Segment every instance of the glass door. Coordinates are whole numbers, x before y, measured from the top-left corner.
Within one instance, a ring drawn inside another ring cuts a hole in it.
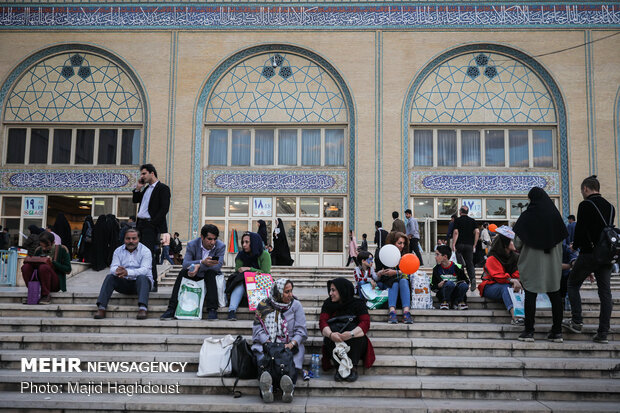
[[[437,220],[432,218],[425,218],[419,221],[420,237],[420,246],[422,250],[421,253],[425,266],[434,266],[434,251],[437,240]]]

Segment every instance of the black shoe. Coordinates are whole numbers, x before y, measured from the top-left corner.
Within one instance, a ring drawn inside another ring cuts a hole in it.
[[[593,337],[593,341],[597,343],[604,344],[608,344],[609,341],[608,340],[607,336],[600,333],[598,333]]]
[[[228,318],[226,318],[230,321],[237,321],[236,312],[235,310],[232,310],[228,312]]]
[[[334,376],[334,380],[337,382],[341,382],[345,380],[339,373],[340,372],[336,372]]]
[[[349,376],[343,379],[346,381],[349,382],[354,382],[359,378],[356,367],[355,369],[352,369]]]
[[[151,292],[158,292],[158,285],[155,283],[151,289]]]
[[[208,315],[207,320],[217,320],[217,313],[216,309],[209,309],[208,311]]]
[[[164,313],[160,316],[160,320],[167,321],[175,319],[174,313],[175,315],[175,310],[168,308],[170,309],[167,309],[165,313]]]
[[[547,340],[557,343],[563,343],[563,338],[561,333],[556,333],[550,332],[547,337]]]
[[[534,333],[532,332],[525,331],[519,335],[518,339],[519,341],[530,342],[534,342]]]

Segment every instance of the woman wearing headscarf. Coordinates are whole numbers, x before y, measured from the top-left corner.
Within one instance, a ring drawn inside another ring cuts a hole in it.
[[[533,187],[528,193],[529,207],[521,214],[514,227],[515,236],[514,245],[520,252],[518,263],[518,267],[521,283],[525,292],[524,308],[525,312],[525,330],[518,338],[522,341],[534,341],[534,323],[536,308],[536,298],[538,293],[547,293],[551,301],[553,323],[551,331],[547,336],[548,340],[555,342],[562,342],[561,325],[563,312],[562,299],[559,293],[562,269],[562,242],[568,235],[565,225],[560,214],[555,205],[544,190],[538,187]]]
[[[399,296],[403,310],[403,323],[408,324],[412,324],[413,320],[410,312],[411,294],[409,274],[405,274],[397,267],[385,267],[376,273],[379,278],[377,285],[380,290],[388,290],[388,303],[389,307],[388,324],[397,324],[396,307]],[[401,257],[409,251],[409,240],[405,233],[394,231],[386,237],[386,245],[391,244],[396,246],[400,253]]]
[[[63,213],[58,213],[56,220],[52,228],[55,233],[60,236],[61,240],[61,244],[67,248],[70,258],[72,255],[72,243],[73,245],[72,237],[71,228],[69,223]]]
[[[235,272],[227,279],[225,294],[230,295],[228,320],[232,321],[236,321],[236,311],[243,298],[247,295],[246,290],[244,272],[271,273],[271,257],[268,251],[264,249],[260,235],[253,232],[245,232],[241,239],[242,247],[235,259]]]
[[[91,262],[91,250],[93,243],[94,224],[92,216],[88,215],[83,223],[78,251],[78,258],[82,259],[86,262]]]
[[[515,235],[513,231],[505,225],[496,230],[497,235],[490,245],[487,255],[488,257],[485,264],[481,284],[478,285],[478,289],[481,296],[494,301],[503,301],[512,318],[511,324],[516,325],[523,325],[523,319],[514,316],[514,310],[512,300],[508,290],[511,286],[516,293],[522,289],[519,279],[518,261],[519,256],[516,252],[513,240]]]
[[[28,251],[27,254],[29,256],[33,256],[35,251],[39,246],[39,238],[40,234],[44,232],[45,230],[33,224],[28,226],[28,230],[30,231],[28,238],[23,243],[22,247]]]
[[[106,215],[100,215],[95,223],[93,235],[93,248],[91,260],[92,269],[96,271],[100,271],[108,266],[107,262],[109,241],[108,227],[106,223],[107,220]]]
[[[352,363],[352,368],[348,377],[343,377],[338,370],[333,378],[338,381],[346,380],[352,383],[358,379],[357,366],[359,360],[364,359],[364,368],[370,368],[375,360],[374,348],[367,336],[370,325],[370,319],[366,305],[361,299],[355,298],[353,284],[347,279],[341,277],[329,281],[327,284],[329,296],[323,303],[319,320],[319,328],[324,338],[322,349],[322,366],[325,371],[332,368],[333,351],[337,344],[343,342],[349,347],[347,354]],[[341,316],[353,316],[353,322],[342,327],[342,331],[333,331],[337,328],[336,317],[347,318]]]
[[[354,232],[351,229],[349,232],[349,255],[347,263],[345,266],[348,267],[352,260],[353,264],[357,264],[358,247],[356,241]]]
[[[277,218],[277,225],[273,232],[273,249],[271,253],[271,258],[274,265],[291,266],[294,261],[291,257],[289,246],[287,241],[286,234],[283,222],[280,218]]]
[[[267,230],[266,222],[263,220],[257,220],[258,224],[259,224],[257,232],[261,238],[263,242],[265,249],[268,245]]]
[[[108,238],[107,253],[106,262],[107,266],[111,265],[113,254],[117,247],[122,244],[119,238],[120,225],[118,220],[114,214],[108,214],[106,217],[106,222]]]
[[[294,355],[293,359],[296,370],[301,370],[305,352],[304,343],[308,337],[306,325],[306,320],[303,308],[299,301],[293,294],[293,284],[290,280],[282,278],[274,282],[270,291],[269,297],[258,305],[253,326],[253,344],[252,348],[259,362],[263,357],[263,344],[268,343],[282,343],[287,348],[291,350]],[[260,376],[259,385],[264,402],[273,402],[273,387],[272,378],[269,372],[265,371]],[[293,398],[293,390],[297,378],[297,374],[293,377],[283,376],[280,381],[279,386],[283,393],[282,401],[290,403]]]

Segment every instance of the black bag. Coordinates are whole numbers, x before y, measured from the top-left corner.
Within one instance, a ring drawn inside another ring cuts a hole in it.
[[[285,347],[283,343],[265,343],[263,346],[264,356],[260,362],[259,369],[261,371],[268,371],[272,378],[274,384],[278,385],[282,376],[288,375],[294,383],[297,373],[294,365],[293,352]]]
[[[609,221],[606,221],[599,209],[593,201],[587,200],[592,204],[599,214],[604,223],[604,226],[593,252],[595,263],[602,265],[606,265],[613,264],[619,261],[620,255],[620,229],[614,227],[612,220],[614,212],[613,204],[611,208]]]
[[[343,315],[341,316],[333,317],[327,321],[330,328],[333,332],[341,333],[346,331],[350,331],[357,327],[358,323],[356,321],[357,316],[353,315]]]
[[[256,360],[250,346],[244,338],[240,334],[232,344],[231,355],[228,363],[231,364],[231,376],[236,378],[232,391],[225,385],[222,374],[221,379],[222,383],[225,388],[232,393],[234,398],[238,398],[242,396],[241,392],[236,390],[239,379],[253,379],[258,377]]]

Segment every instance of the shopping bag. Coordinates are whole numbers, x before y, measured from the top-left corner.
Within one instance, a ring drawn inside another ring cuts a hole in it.
[[[255,311],[260,302],[268,297],[273,281],[271,274],[262,274],[251,272],[245,272],[244,274],[247,294],[249,309],[251,311]]]
[[[418,271],[410,276],[411,296],[412,294],[411,303],[411,308],[420,309],[434,309],[433,304],[430,286],[430,279],[424,271]]]
[[[523,289],[519,292],[515,293],[513,288],[509,286],[508,290],[513,304],[514,316],[524,318],[524,307],[525,295]],[[551,304],[550,299],[546,293],[538,293],[536,301],[536,309],[551,309]]]
[[[175,314],[176,319],[202,319],[202,309],[204,301],[206,288],[205,287],[204,280],[195,281],[183,277],[181,283],[178,294],[178,302]]]
[[[27,286],[28,291],[27,302],[30,305],[37,305],[41,297],[41,286],[40,282],[38,278],[38,273],[37,269],[35,269]]]
[[[223,274],[218,274],[216,277],[217,290],[218,294],[218,301],[219,307],[226,307],[227,305],[225,290],[226,284],[225,278]]]
[[[200,352],[199,359],[199,363],[197,375],[200,376],[219,376],[230,375],[232,370],[232,365],[230,362],[230,358],[231,352],[235,338],[231,335],[227,335],[222,338],[216,338],[208,337],[204,339]]]
[[[362,296],[366,299],[366,304],[368,309],[377,309],[382,307],[388,300],[388,290],[381,290],[377,288],[373,288],[370,283],[364,283],[361,287],[360,292]]]

